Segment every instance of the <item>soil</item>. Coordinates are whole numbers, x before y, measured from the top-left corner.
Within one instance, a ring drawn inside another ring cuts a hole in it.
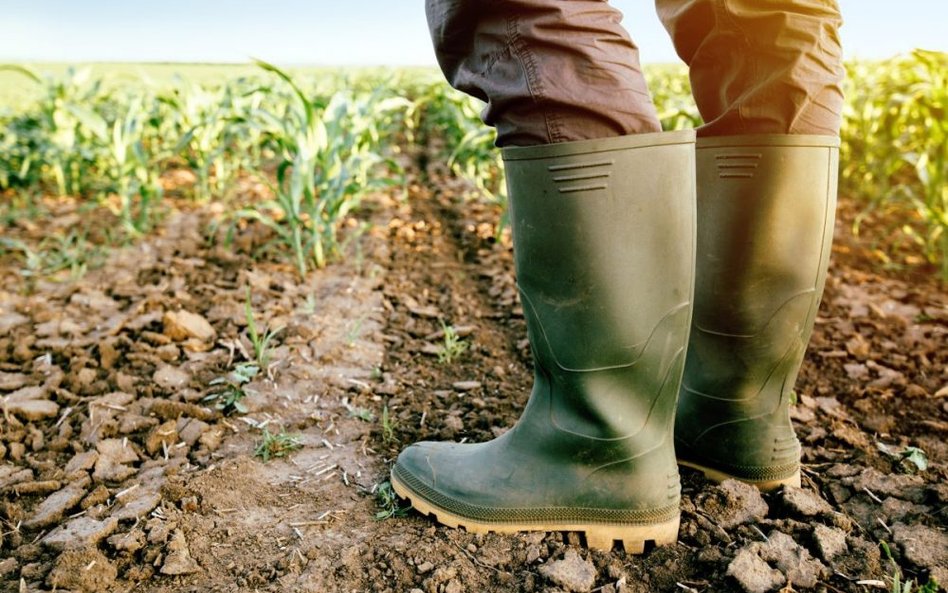
[[[300,282],[287,264],[251,254],[267,236],[253,225],[242,228],[232,249],[205,240],[218,213],[212,208],[174,207],[156,234],[109,254],[100,267],[73,281],[67,273],[25,280],[21,262],[7,256],[0,267],[0,591],[357,591],[451,593],[470,591],[731,592],[884,590],[898,567],[903,578],[948,583],[948,347],[948,299],[938,281],[915,270],[912,277],[876,270],[862,239],[851,236],[845,197],[826,294],[798,385],[793,417],[804,446],[804,485],[764,495],[738,481],[714,484],[684,469],[680,542],[638,556],[587,550],[577,533],[477,535],[447,528],[391,503],[387,472],[398,451],[415,440],[488,440],[514,424],[528,394],[532,373],[524,321],[515,286],[509,234],[496,232],[500,212],[495,207],[470,199],[470,187],[421,154],[409,170],[406,196],[375,194],[358,216],[372,226],[349,242],[344,259]],[[248,285],[257,327],[279,328],[266,368],[245,386],[245,413],[220,406],[211,381],[254,358],[244,308]],[[90,217],[74,203],[47,201],[44,223],[22,221],[2,230],[30,244]],[[255,452],[265,434],[294,434],[300,446],[266,462]],[[444,325],[454,326],[466,347],[454,360],[443,362]]]

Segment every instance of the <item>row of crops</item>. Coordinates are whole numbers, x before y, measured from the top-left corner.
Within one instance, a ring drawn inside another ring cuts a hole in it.
[[[201,85],[183,79],[164,85],[91,76],[89,70],[72,71],[60,77],[43,76],[24,66],[2,68],[38,90],[41,98],[15,109],[0,110],[0,207],[6,209],[47,196],[70,196],[107,207],[114,213],[122,233],[115,239],[127,241],[151,230],[164,199],[162,177],[172,168],[189,168],[195,179],[187,194],[194,202],[223,202],[232,222],[253,220],[267,226],[301,275],[328,262],[338,250],[338,230],[367,193],[402,181],[400,152],[437,134],[444,158],[458,174],[470,179],[481,198],[504,204],[504,181],[498,151],[493,148],[493,131],[480,124],[478,103],[449,89],[433,72],[295,75],[260,61],[258,73]],[[863,215],[888,220],[919,256],[938,266],[948,280],[948,113],[948,55],[921,51],[882,63],[849,63],[843,131],[841,192],[857,200]],[[683,68],[657,67],[646,72],[664,127],[678,129],[700,125]],[[257,178],[269,186],[268,198],[248,204],[233,195],[240,179]],[[0,238],[0,250],[24,249],[14,241]]]

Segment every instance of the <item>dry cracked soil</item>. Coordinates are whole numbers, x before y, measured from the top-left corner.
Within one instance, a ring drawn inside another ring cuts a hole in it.
[[[152,592],[269,591],[438,593],[532,591],[561,592],[852,592],[892,590],[892,577],[948,584],[948,470],[948,303],[942,286],[930,277],[877,272],[849,231],[844,209],[824,301],[799,383],[793,417],[804,448],[804,485],[764,495],[739,482],[712,483],[683,470],[683,515],[679,543],[638,556],[587,550],[577,533],[478,535],[445,528],[395,503],[386,480],[390,464],[401,448],[417,440],[488,440],[513,425],[527,397],[532,371],[507,234],[497,237],[498,209],[469,199],[470,187],[422,154],[409,170],[406,196],[378,194],[357,215],[369,226],[351,225],[344,259],[299,281],[291,268],[268,255],[249,257],[268,237],[259,227],[244,226],[231,246],[207,241],[213,208],[174,208],[155,235],[111,253],[102,265],[74,281],[62,275],[25,280],[19,260],[0,259],[0,591]],[[2,231],[35,244],[44,234],[80,224],[85,215],[74,202],[50,202],[47,223],[17,222]],[[256,359],[245,309],[248,286],[255,327],[278,329],[264,367],[246,383],[232,374]],[[462,347],[445,362],[445,325],[454,327]],[[266,434],[272,442],[268,462],[258,454]],[[227,396],[242,389],[239,410]]]

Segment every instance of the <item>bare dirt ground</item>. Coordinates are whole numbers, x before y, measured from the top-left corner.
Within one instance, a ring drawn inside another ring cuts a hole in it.
[[[265,237],[249,226],[229,249],[204,241],[213,211],[174,210],[156,235],[111,254],[102,266],[74,282],[65,277],[25,279],[13,257],[0,262],[0,591],[271,591],[440,593],[525,591],[847,592],[892,590],[891,576],[948,583],[948,445],[948,297],[932,276],[880,275],[870,269],[863,245],[850,237],[844,200],[832,270],[810,350],[798,383],[794,419],[804,446],[804,487],[765,495],[737,482],[716,485],[683,470],[683,516],[679,543],[637,557],[586,550],[577,534],[475,535],[445,528],[392,503],[386,482],[389,465],[403,446],[420,439],[487,440],[514,424],[530,388],[531,370],[508,238],[495,239],[496,209],[464,199],[468,188],[438,165],[423,165],[410,174],[407,201],[379,194],[360,215],[373,227],[348,243],[346,259],[300,283],[287,266],[247,255]],[[253,357],[244,308],[248,285],[257,326],[282,329],[266,369],[244,386],[246,413],[222,407],[212,382]],[[48,222],[12,224],[2,232],[35,243],[52,230],[82,223],[76,205],[52,202]],[[301,447],[267,463],[254,453],[264,434],[296,434]],[[456,360],[444,362],[444,324],[455,327],[464,346]]]

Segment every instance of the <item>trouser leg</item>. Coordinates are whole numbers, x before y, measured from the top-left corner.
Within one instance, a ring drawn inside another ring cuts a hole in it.
[[[705,124],[698,131],[698,137],[746,134],[801,134],[838,135],[843,101],[841,85],[844,74],[838,30],[842,22],[836,0],[655,0],[658,14],[671,36],[678,54],[689,65],[694,97]]]
[[[524,146],[662,131],[642,75],[636,46],[620,24],[621,14],[604,0],[427,0],[425,7],[438,61],[451,86],[487,102],[482,118],[498,131],[497,146]]]

